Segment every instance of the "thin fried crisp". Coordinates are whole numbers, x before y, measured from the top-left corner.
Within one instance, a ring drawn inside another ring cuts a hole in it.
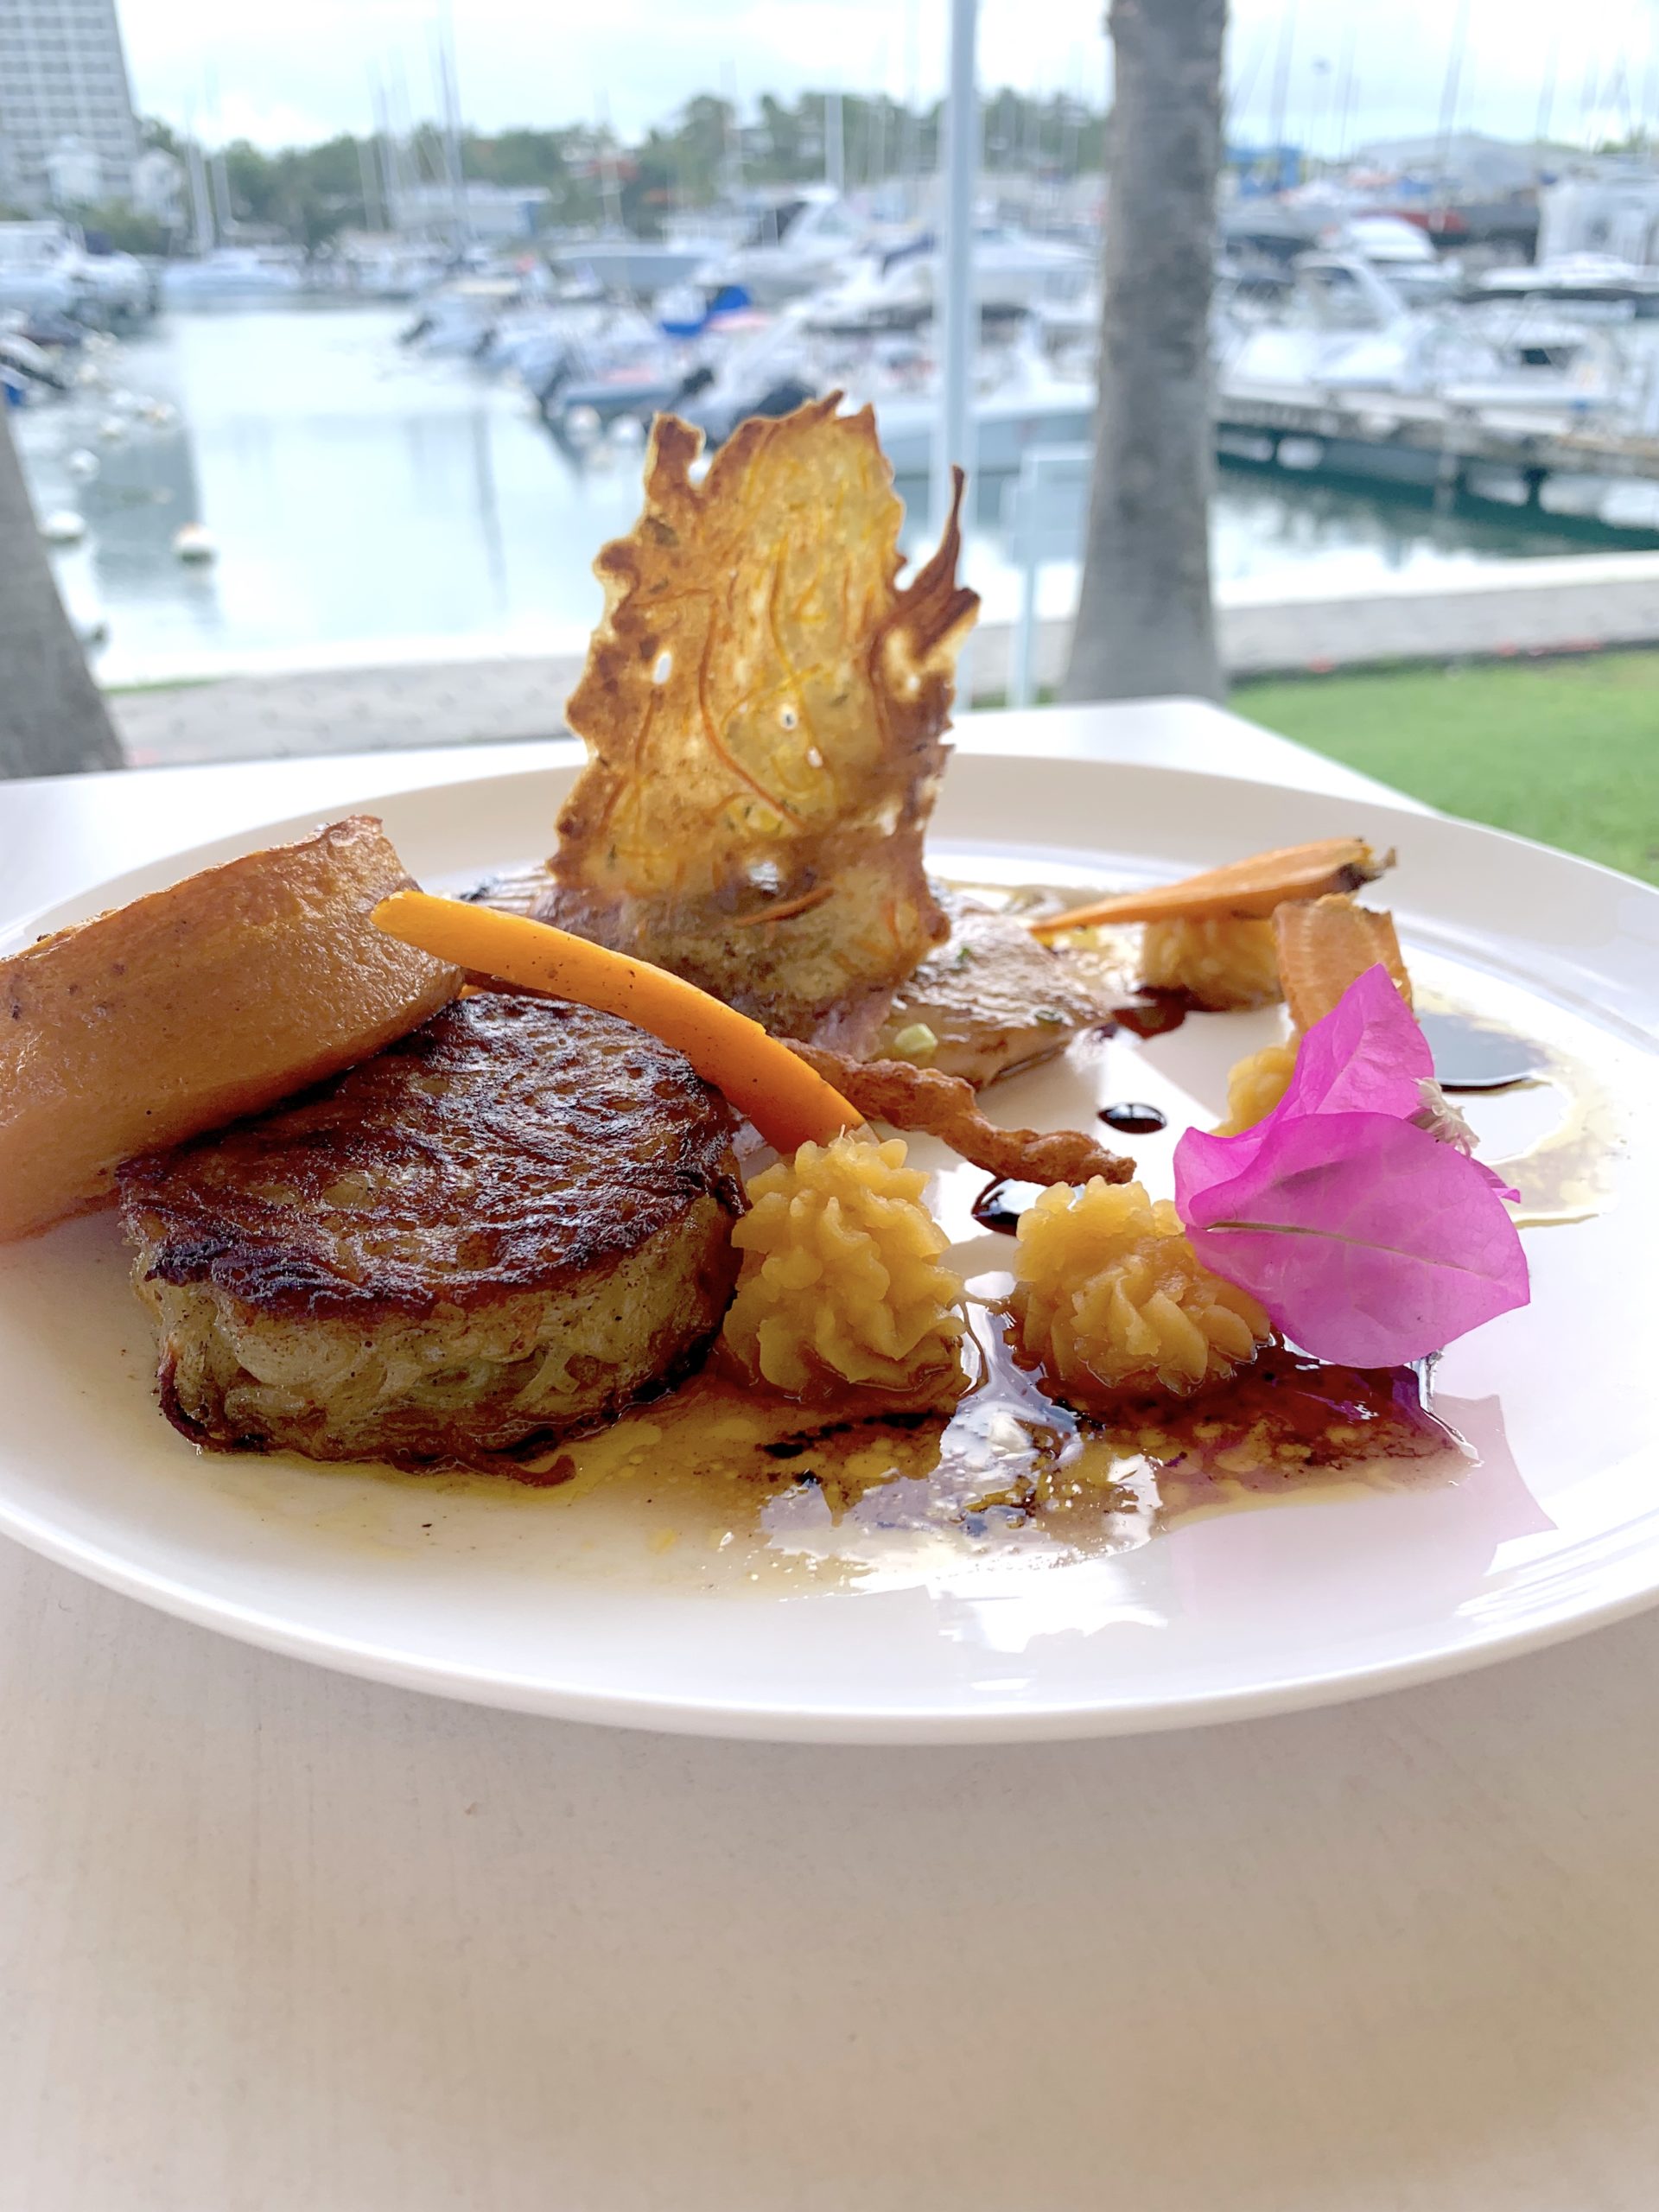
[[[834,394],[782,419],[746,421],[695,484],[702,435],[673,416],[658,417],[647,454],[645,511],[632,536],[605,547],[596,563],[607,602],[566,715],[591,755],[561,816],[552,893],[537,907],[541,916],[674,969],[782,1033],[810,1033],[827,1016],[891,991],[947,930],[922,869],[922,838],[944,763],[956,656],[978,603],[956,580],[961,480],[939,550],[901,590],[900,507],[869,410],[841,416]]]
[[[973,1086],[963,1078],[888,1059],[861,1062],[833,1051],[791,1039],[790,1046],[867,1118],[885,1122],[895,1128],[934,1135],[965,1160],[993,1176],[1046,1184],[1083,1183],[1096,1176],[1111,1183],[1127,1182],[1134,1174],[1134,1161],[1107,1150],[1082,1132],[1001,1128],[979,1110]]]

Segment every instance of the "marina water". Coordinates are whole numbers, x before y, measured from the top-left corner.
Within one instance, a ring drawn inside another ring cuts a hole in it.
[[[40,511],[83,516],[86,537],[54,555],[75,618],[104,634],[96,665],[109,685],[173,681],[244,668],[301,668],[507,652],[578,651],[601,606],[590,565],[601,542],[630,528],[639,507],[639,444],[606,441],[579,460],[554,444],[523,391],[460,360],[431,359],[399,347],[405,308],[315,306],[171,314],[98,360],[101,382],[12,417]],[[1214,505],[1213,539],[1217,583],[1298,584],[1313,570],[1330,592],[1362,591],[1383,576],[1618,544],[1652,546],[1659,538],[1429,508],[1275,474],[1224,472]],[[966,565],[991,618],[1011,618],[1020,590],[1001,520],[1006,483],[980,484]],[[1059,560],[1042,571],[1041,611],[1063,615],[1076,595],[1077,563]],[[187,565],[173,550],[179,527],[195,521],[210,532],[218,558]],[[914,513],[906,543],[925,537],[925,485],[900,481]]]

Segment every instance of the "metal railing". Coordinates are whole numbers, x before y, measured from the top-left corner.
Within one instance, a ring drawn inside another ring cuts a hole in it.
[[[1013,642],[1007,692],[1008,705],[1023,708],[1033,702],[1033,674],[1038,624],[1037,602],[1039,570],[1046,563],[1077,557],[1093,454],[1089,445],[1075,444],[1027,447],[1022,456],[1019,473],[1004,494],[1002,514],[1011,564],[1020,574],[1020,599]]]

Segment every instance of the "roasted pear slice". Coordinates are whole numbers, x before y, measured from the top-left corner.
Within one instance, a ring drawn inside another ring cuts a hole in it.
[[[1347,895],[1328,895],[1313,900],[1281,905],[1273,918],[1282,992],[1294,1026],[1301,1033],[1332,1010],[1347,988],[1373,965],[1384,965],[1409,1007],[1412,1001],[1411,987],[1390,912],[1360,907]]]
[[[1392,851],[1379,859],[1370,846],[1359,839],[1341,837],[1267,852],[1170,884],[1111,896],[1058,914],[1033,918],[1028,926],[1045,941],[1083,927],[1160,920],[1268,917],[1286,901],[1305,901],[1356,889],[1378,877],[1395,860]]]

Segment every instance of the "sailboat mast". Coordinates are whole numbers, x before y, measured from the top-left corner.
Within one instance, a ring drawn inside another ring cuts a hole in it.
[[[743,186],[743,158],[739,111],[736,64],[729,56],[722,65],[722,100],[725,110],[724,142],[725,192],[734,201],[741,197]]]
[[[1557,82],[1560,41],[1559,24],[1552,33],[1543,81],[1541,87],[1535,129],[1535,143],[1541,149],[1548,142]]]
[[[1339,67],[1338,105],[1337,161],[1345,164],[1351,157],[1351,129],[1356,87],[1355,65],[1357,35],[1354,19],[1351,15],[1344,23]]]
[[[370,233],[386,227],[375,170],[372,136],[357,140],[357,151],[365,228]]]
[[[455,246],[460,249],[470,241],[470,229],[466,204],[462,162],[461,115],[454,61],[453,12],[450,0],[443,0],[435,34],[438,80],[443,124],[442,137],[444,176],[448,188]]]
[[[601,187],[606,227],[610,233],[620,233],[622,228],[620,181],[612,134],[608,97],[602,89],[596,96]]]
[[[1275,181],[1282,180],[1282,150],[1286,143],[1289,81],[1297,13],[1296,0],[1285,0],[1274,68],[1270,126],[1271,149],[1275,167]]]
[[[403,180],[387,91],[378,70],[372,66],[368,73],[372,111],[374,120],[382,195],[387,212],[387,227],[392,231],[399,227],[403,194]]]
[[[1452,31],[1443,89],[1439,137],[1439,162],[1443,189],[1450,162],[1451,148],[1455,129],[1459,90],[1467,41],[1470,0],[1459,0]]]

